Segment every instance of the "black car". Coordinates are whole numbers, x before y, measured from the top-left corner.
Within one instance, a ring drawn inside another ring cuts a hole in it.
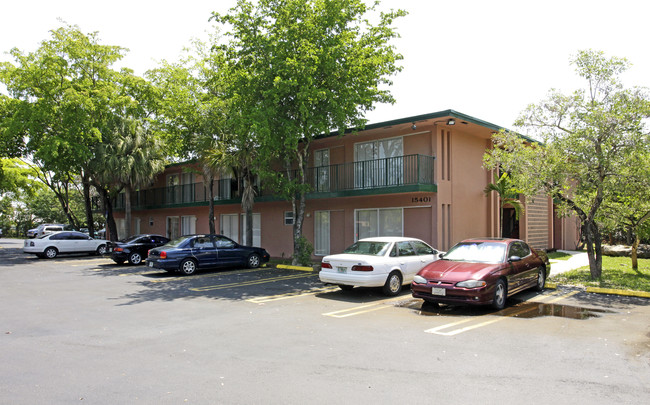
[[[146,261],[149,267],[161,269],[171,272],[179,272],[185,275],[191,275],[198,269],[222,267],[245,266],[251,268],[256,268],[269,261],[270,256],[265,249],[257,247],[243,246],[224,236],[223,235],[195,235],[183,236],[177,239],[170,241],[167,245],[151,250]]]
[[[133,265],[141,264],[147,256],[149,250],[163,245],[169,242],[169,239],[163,236],[155,234],[140,234],[122,240],[118,242],[108,242],[107,253],[111,255],[111,259],[118,264],[122,264],[127,261]]]

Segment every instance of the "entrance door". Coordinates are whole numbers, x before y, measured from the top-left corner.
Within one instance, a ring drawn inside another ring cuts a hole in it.
[[[225,236],[235,241],[239,241],[238,220],[238,214],[222,214],[220,220],[221,228],[220,233]]]

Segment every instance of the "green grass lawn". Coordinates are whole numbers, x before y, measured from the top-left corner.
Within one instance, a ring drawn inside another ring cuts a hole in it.
[[[547,253],[547,255],[549,259],[562,260],[567,260],[572,257],[572,255],[567,253],[556,251],[554,252]]]
[[[630,257],[615,257],[603,256],[603,270],[600,280],[592,280],[588,266],[556,275],[552,275],[549,279],[550,282],[567,285],[620,289],[634,291],[641,291],[650,292],[650,259],[638,259],[639,268],[637,272],[632,269]]]

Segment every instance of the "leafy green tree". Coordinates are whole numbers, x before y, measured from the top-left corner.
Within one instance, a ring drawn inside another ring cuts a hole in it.
[[[394,101],[387,87],[390,83],[389,77],[401,69],[397,64],[401,57],[389,41],[398,36],[392,24],[394,19],[406,14],[402,10],[377,13],[377,3],[369,7],[360,0],[260,0],[255,2],[240,0],[226,15],[214,14],[213,19],[228,28],[225,44],[214,50],[223,53],[226,96],[236,114],[230,117],[236,128],[249,128],[248,135],[255,138],[259,153],[256,167],[266,181],[274,185],[277,193],[291,202],[294,215],[294,264],[299,252],[305,208],[305,197],[310,188],[307,170],[310,159],[310,144],[315,137],[335,129],[342,133],[348,128],[365,125],[364,112],[372,110],[375,103]],[[275,171],[278,162],[283,168],[282,172]],[[378,20],[373,24],[370,20],[371,16]]]
[[[187,160],[196,159],[199,163],[208,195],[209,209],[209,228],[211,233],[216,233],[214,217],[214,192],[213,181],[223,167],[228,167],[229,162],[214,162],[214,152],[224,148],[225,124],[225,104],[220,94],[219,62],[210,53],[209,47],[204,42],[194,41],[192,51],[176,63],[162,62],[160,67],[146,73],[156,90],[157,113],[155,122],[158,130],[164,138],[168,154],[173,157]]]
[[[572,95],[565,95],[553,90],[547,99],[538,104],[529,106],[515,124],[531,131],[543,144],[525,143],[521,137],[514,133],[502,132],[493,137],[494,147],[487,152],[484,158],[485,168],[492,169],[499,167],[508,172],[517,188],[529,197],[541,190],[549,194],[564,212],[572,212],[580,219],[582,233],[586,243],[591,276],[595,279],[600,278],[602,271],[601,232],[597,221],[604,202],[611,201],[616,184],[625,180],[623,176],[626,171],[638,164],[637,153],[650,149],[650,140],[644,123],[650,115],[650,104],[646,89],[635,87],[626,90],[618,78],[629,66],[627,59],[608,58],[601,52],[588,50],[579,52],[573,61],[578,74],[586,80],[586,88],[577,90]]]
[[[622,230],[632,237],[631,263],[634,270],[638,270],[638,250],[642,225],[650,219],[650,150],[639,150],[635,155],[636,160],[632,165],[622,167],[618,182],[612,182],[611,198],[604,200],[602,209],[597,221],[605,228],[613,231]]]
[[[37,51],[25,54],[16,48],[10,51],[16,64],[4,63],[0,66],[0,79],[7,87],[11,100],[4,98],[0,111],[2,138],[5,149],[17,150],[30,159],[43,175],[42,179],[55,193],[71,224],[78,228],[79,222],[69,210],[69,187],[76,177],[81,177],[87,202],[86,221],[92,224],[89,183],[84,171],[85,164],[92,159],[95,145],[102,142],[102,130],[105,124],[123,105],[124,96],[120,85],[121,76],[109,67],[124,56],[126,50],[117,46],[101,45],[97,33],[84,34],[75,26],[68,25],[51,31],[51,38],[42,42]]]

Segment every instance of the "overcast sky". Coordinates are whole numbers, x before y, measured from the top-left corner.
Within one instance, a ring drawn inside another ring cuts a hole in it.
[[[568,61],[578,50],[590,48],[605,51],[608,56],[626,57],[634,64],[624,77],[625,84],[650,87],[650,62],[648,22],[650,3],[643,0],[556,0],[538,1],[516,0],[381,0],[381,9],[402,8],[410,14],[396,22],[401,37],[395,44],[403,55],[404,70],[393,78],[395,105],[381,105],[366,116],[371,123],[452,109],[509,129],[521,111],[529,104],[541,101],[552,87],[568,93],[584,84],[575,74]],[[0,60],[10,60],[6,52],[15,47],[25,51],[34,51],[42,40],[49,39],[49,31],[61,26],[59,19],[79,27],[86,33],[98,31],[102,44],[123,46],[130,51],[121,63],[141,75],[162,59],[175,60],[192,38],[206,38],[212,26],[208,21],[212,11],[225,12],[235,4],[235,0],[128,0],[95,1],[91,0],[11,0],[0,7]]]

